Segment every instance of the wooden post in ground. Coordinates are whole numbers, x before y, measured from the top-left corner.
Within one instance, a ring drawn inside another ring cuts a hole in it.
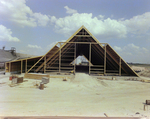
[[[11,72],[11,61],[9,64],[9,72]]]
[[[76,65],[76,43],[74,43],[75,47],[74,48],[74,73],[75,75]]]
[[[61,70],[61,43],[58,44],[60,44],[60,48],[59,51],[60,49],[59,54],[59,74]]]
[[[22,64],[23,64],[21,59],[21,75],[22,73]]]
[[[105,43],[104,54],[104,76],[106,73],[106,45]]]
[[[91,44],[90,42],[89,49],[89,60],[91,63]],[[89,64],[89,75],[91,72],[90,73],[91,68],[90,63]]]
[[[25,68],[25,74],[27,71],[27,60],[26,58],[26,62],[25,65],[26,63]]]
[[[120,57],[119,64],[119,76],[121,76],[121,59]]]
[[[46,55],[44,58],[44,73],[45,75],[46,63]]]

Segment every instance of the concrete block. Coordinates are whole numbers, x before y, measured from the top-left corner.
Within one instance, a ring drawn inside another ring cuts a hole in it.
[[[46,84],[49,83],[49,78],[47,77],[42,77],[42,83]]]
[[[17,78],[13,78],[12,80],[12,84],[17,84]]]

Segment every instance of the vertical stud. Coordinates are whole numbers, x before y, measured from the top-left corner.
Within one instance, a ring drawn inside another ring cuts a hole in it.
[[[44,58],[44,73],[45,75],[46,63],[46,55]]]
[[[59,43],[60,45],[59,51],[60,49],[59,56],[59,74],[61,70],[61,43]]]
[[[91,44],[90,42],[89,49],[89,60],[91,63]],[[89,75],[91,72],[90,73],[91,68],[90,63],[89,64]]]
[[[25,69],[25,74],[27,71],[27,58],[26,60],[26,64]]]
[[[74,73],[75,75],[76,65],[76,43],[74,43],[75,47],[74,48]]]
[[[106,73],[106,45],[105,43],[104,55],[104,76]]]
[[[23,64],[21,59],[21,75],[22,73],[22,64]]]
[[[121,76],[121,59],[120,57],[119,64],[119,76]]]
[[[9,64],[9,72],[11,72],[11,61]]]

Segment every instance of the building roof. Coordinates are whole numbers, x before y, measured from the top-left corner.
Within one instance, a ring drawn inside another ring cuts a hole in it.
[[[2,63],[3,62],[7,62],[16,60],[28,58],[35,57],[34,55],[23,54],[21,53],[16,53],[16,55],[13,55],[11,52],[11,50],[6,50],[0,49],[0,62]]]
[[[11,61],[17,58],[17,56],[14,56],[11,52],[4,50],[0,49],[0,62],[6,62]]]

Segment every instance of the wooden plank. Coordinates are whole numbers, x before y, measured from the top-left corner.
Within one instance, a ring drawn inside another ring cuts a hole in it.
[[[46,63],[46,57],[45,55],[44,62],[44,73],[45,75]]]
[[[67,78],[67,79],[72,77],[66,76],[61,76],[57,75],[53,75],[49,77],[54,78],[63,78],[61,79],[66,78]]]
[[[60,47],[63,48],[65,46],[66,47],[70,46],[67,41],[66,43],[63,42],[57,42],[60,43],[65,43]],[[60,52],[64,52],[64,50],[67,50],[65,48]],[[58,55],[56,55],[55,54],[54,58],[57,58]],[[52,61],[48,62],[48,66],[51,62],[52,65]],[[59,50],[55,53],[56,54],[60,51]],[[71,40],[71,39],[70,38],[70,40]],[[73,43],[74,43],[74,42],[73,41]],[[62,53],[62,55],[63,55],[63,54]],[[52,57],[51,56],[51,58],[52,58]]]
[[[92,65],[94,66],[90,66],[93,67],[104,67],[104,65]]]
[[[59,68],[57,71],[57,69],[55,70],[47,70],[45,71],[50,71],[59,72]]]
[[[27,58],[26,61],[25,70],[25,74],[27,71]]]
[[[77,37],[92,37],[89,35],[74,35]]]
[[[59,51],[59,74],[61,70],[61,43],[58,44],[60,44]]]
[[[9,61],[11,62],[20,62],[22,60],[26,60],[26,59],[30,60],[42,57],[43,56],[38,56],[34,57],[26,58],[17,60]],[[8,63],[10,62],[5,62]]]
[[[9,72],[11,72],[11,61],[9,64]]]
[[[99,69],[91,68],[91,72],[93,70],[99,70],[103,71],[105,69]]]
[[[120,57],[119,64],[119,76],[121,76],[121,59]]]
[[[24,78],[35,79],[42,79],[42,77],[46,77],[50,78],[50,76],[46,74],[38,74],[30,73],[26,73],[24,76]]]
[[[45,57],[43,56],[47,56],[45,55],[48,54],[56,45],[57,47],[58,42],[57,44],[44,55],[32,66],[27,72],[28,73],[35,65],[39,63],[39,61],[40,61]],[[40,65],[38,69],[38,70],[42,67],[44,63]]]
[[[23,64],[21,59],[21,75],[22,73],[22,64]]]
[[[89,49],[89,62],[91,62],[91,44],[90,42]],[[90,70],[91,66],[89,63],[89,73],[90,75]]]
[[[61,67],[61,69],[75,69],[72,67]]]
[[[106,46],[105,44],[104,55],[104,76],[106,73]]]
[[[76,43],[73,45],[75,45],[74,48],[74,75],[76,71]],[[71,61],[71,63],[72,63],[72,62]]]

